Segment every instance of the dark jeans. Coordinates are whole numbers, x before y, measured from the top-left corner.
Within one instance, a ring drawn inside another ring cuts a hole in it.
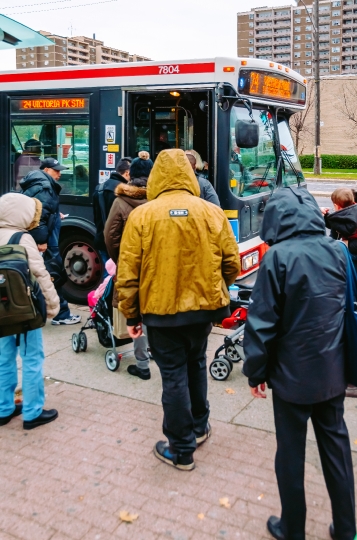
[[[57,214],[53,227],[48,239],[48,247],[54,257],[58,260],[59,264],[63,265],[62,259],[60,255],[59,246],[59,239],[61,224],[61,219],[59,214]],[[66,319],[70,317],[70,310],[67,302],[64,298],[61,286],[56,289],[60,302],[60,310],[58,314],[53,318],[56,320],[61,320]]]
[[[164,414],[163,431],[173,449],[179,453],[192,453],[196,448],[196,434],[202,434],[207,426],[209,414],[209,404],[207,400],[207,380],[206,357],[207,341],[212,327],[211,323],[177,327],[147,327],[149,343],[152,355],[160,369],[163,387],[162,400]]]
[[[353,540],[356,535],[354,481],[351,452],[348,432],[343,418],[344,410],[344,394],[327,401],[311,405],[302,405],[289,403],[281,399],[273,392],[273,399],[277,444],[275,467],[282,508],[281,521],[282,532],[288,540],[305,540],[306,505],[304,487],[304,475],[306,436],[308,419],[311,418],[316,438],[326,485],[330,497],[336,537],[340,540]]]

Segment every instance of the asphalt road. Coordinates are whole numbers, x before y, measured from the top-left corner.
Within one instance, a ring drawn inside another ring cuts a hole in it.
[[[307,187],[310,192],[314,195],[319,205],[319,206],[332,207],[332,203],[330,197],[330,195],[335,189],[345,187],[350,188],[357,189],[357,182],[353,181],[347,181],[339,180],[335,181],[325,180],[319,180],[319,181],[307,179]]]

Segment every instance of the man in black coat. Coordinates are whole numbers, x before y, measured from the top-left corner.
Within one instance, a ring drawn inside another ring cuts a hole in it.
[[[48,249],[47,255],[56,259],[60,268],[63,268],[63,264],[59,249],[59,238],[62,215],[59,210],[59,195],[62,187],[57,183],[61,175],[61,171],[69,168],[62,165],[54,158],[48,157],[41,161],[40,169],[30,172],[20,183],[21,192],[25,195],[40,200],[42,204],[42,212],[39,226],[29,232],[39,246],[39,250],[44,252]],[[81,322],[81,316],[77,315],[71,314],[68,304],[63,295],[61,287],[56,288],[60,301],[60,311],[51,322],[52,325],[71,325]]]
[[[116,171],[112,172],[109,179],[103,185],[99,185],[94,192],[93,197],[93,204],[94,222],[97,231],[94,242],[95,247],[97,248],[101,256],[104,265],[109,258],[104,239],[104,232],[105,222],[103,222],[103,215],[100,202],[100,197],[103,196],[105,219],[106,222],[113,203],[116,198],[115,191],[116,187],[121,183],[127,184],[130,180],[130,162],[124,158],[117,163]]]
[[[269,532],[278,540],[305,540],[306,507],[304,489],[304,469],[307,422],[311,418],[316,437],[324,475],[332,506],[333,522],[330,527],[331,538],[341,540],[353,540],[356,535],[354,481],[349,436],[343,417],[346,382],[344,366],[345,362],[343,336],[346,281],[346,257],[339,243],[325,235],[324,220],[315,200],[304,188],[281,188],[273,194],[266,206],[260,237],[271,246],[263,259],[252,295],[244,336],[245,360],[243,371],[248,378],[253,397],[264,397],[265,382],[272,388],[277,444],[275,467],[282,508],[281,519],[271,516],[267,523]]]

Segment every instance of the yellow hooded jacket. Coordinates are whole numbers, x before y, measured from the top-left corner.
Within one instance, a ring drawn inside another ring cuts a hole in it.
[[[148,180],[147,189],[148,203],[133,210],[128,218],[121,244],[116,286],[119,296],[119,309],[127,319],[129,325],[136,325],[143,318],[143,322],[150,326],[179,326],[198,323],[220,321],[229,314],[229,297],[227,286],[233,283],[240,271],[240,261],[238,247],[230,225],[223,211],[215,205],[199,198],[200,192],[198,183],[187,157],[181,149],[160,151]]]

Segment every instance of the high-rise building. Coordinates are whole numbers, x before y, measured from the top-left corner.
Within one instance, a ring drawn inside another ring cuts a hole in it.
[[[306,9],[301,3],[297,6],[261,7],[237,14],[237,26],[238,30],[237,51],[239,56],[252,57],[271,60],[289,66],[305,76],[312,76],[313,72],[314,42],[314,29],[312,21],[314,7],[311,1],[306,3]],[[319,18],[318,25],[320,50],[319,63],[321,75],[357,73],[357,0],[319,0]]]
[[[40,47],[22,48],[16,50],[16,68],[20,69],[40,67],[49,67],[73,65],[94,64],[101,64],[140,61],[146,61],[151,59],[140,55],[133,54],[106,46],[103,41],[83,36],[75,37],[64,37],[52,34],[50,32],[40,31],[41,34],[54,41],[54,45]]]

